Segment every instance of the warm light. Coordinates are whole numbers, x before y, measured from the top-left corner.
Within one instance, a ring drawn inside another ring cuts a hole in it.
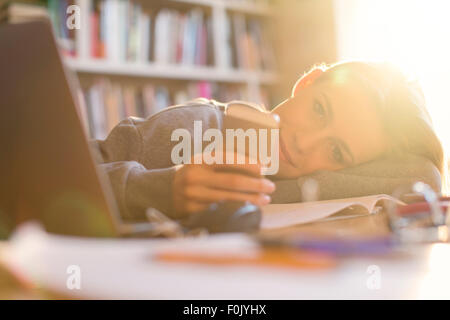
[[[442,140],[446,148],[450,147],[450,102],[448,97],[450,89],[450,20],[448,15],[450,11],[450,1],[436,0],[376,0],[335,0],[337,34],[339,55],[339,59],[357,59],[386,60],[394,63],[404,70],[407,74],[416,77],[420,81],[426,97],[429,111],[433,119],[436,131]]]
[[[446,243],[434,244],[431,248],[428,258],[428,269],[421,282],[419,289],[419,299],[447,299],[450,295],[450,289],[448,285],[450,280],[449,276],[450,264],[450,244]]]

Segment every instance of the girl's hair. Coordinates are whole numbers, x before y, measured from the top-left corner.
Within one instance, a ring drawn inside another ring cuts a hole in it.
[[[443,147],[433,128],[431,118],[427,110],[424,95],[417,81],[409,79],[397,68],[389,63],[383,62],[346,61],[327,66],[323,64],[316,66],[311,70],[320,69],[325,72],[316,80],[321,81],[327,79],[338,82],[353,79],[363,86],[367,93],[373,97],[378,106],[384,127],[391,141],[389,152],[396,154],[407,153],[424,157],[430,160],[440,171],[443,181],[443,187],[445,187],[447,173]]]

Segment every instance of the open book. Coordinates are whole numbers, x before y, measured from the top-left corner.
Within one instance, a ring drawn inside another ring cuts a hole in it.
[[[321,219],[327,218],[345,209],[352,207],[359,207],[363,209],[363,215],[374,213],[377,204],[383,200],[393,201],[399,204],[404,204],[401,201],[388,195],[382,194],[360,197],[310,202],[283,204],[270,204],[262,207],[263,215],[261,225],[261,229],[270,229],[281,228],[314,221]]]

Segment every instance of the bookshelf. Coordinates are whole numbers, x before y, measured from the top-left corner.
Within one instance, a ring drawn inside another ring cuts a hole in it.
[[[200,5],[214,7],[220,7],[231,10],[238,11],[245,13],[257,15],[263,15],[270,16],[272,13],[272,9],[268,1],[248,0],[187,0],[170,0],[173,1],[183,3],[188,3],[192,5]]]
[[[222,101],[239,99],[270,106],[271,90],[278,82],[277,64],[268,26],[273,16],[270,0],[49,0],[26,1],[46,6],[53,24],[67,66],[79,76],[85,102],[81,113],[91,137],[104,138],[117,122],[128,116],[148,116],[167,106],[180,103],[201,96]],[[66,8],[71,5],[77,5],[81,10],[81,30],[69,30],[66,26],[67,15]]]
[[[271,85],[276,83],[277,79],[277,74],[273,72],[250,71],[236,70],[226,70],[214,67],[209,67],[199,66],[195,67],[187,66],[177,66],[159,65],[155,63],[113,63],[106,61],[87,59],[85,60],[66,56],[65,60],[67,64],[72,70],[85,73],[109,75],[123,75],[135,77],[160,78],[186,80],[204,80],[211,81],[248,84],[254,82],[266,85]]]
[[[146,116],[163,108],[165,104],[175,104],[200,96],[222,100],[242,99],[262,104],[267,106],[271,104],[268,90],[278,82],[275,58],[251,55],[248,46],[245,53],[238,52],[241,42],[237,42],[237,26],[242,27],[241,33],[250,34],[250,24],[259,38],[260,44],[263,42],[259,22],[263,23],[272,17],[271,9],[268,1],[256,0],[175,0],[132,1],[114,0],[117,2],[127,2],[139,6],[140,15],[145,14],[150,21],[151,31],[147,37],[151,38],[150,51],[147,58],[126,59],[113,56],[94,57],[92,51],[92,19],[82,21],[82,29],[77,31],[73,37],[76,54],[69,54],[65,59],[68,67],[80,75],[80,79],[104,77],[126,78],[127,82],[147,80],[150,84],[164,81],[163,98],[159,100],[155,97],[156,107],[151,108],[151,112],[141,112],[138,116]],[[186,32],[190,22],[174,27],[170,30],[165,29],[169,25],[180,23],[180,19],[192,19],[200,19],[200,24],[208,33],[205,57],[201,63],[196,59],[201,52],[191,53],[187,64],[184,50],[177,58],[170,49],[157,47],[171,46],[167,42],[174,38],[173,29]],[[98,121],[100,125],[90,124],[91,135],[102,138],[113,126],[115,120],[134,114],[134,112],[122,112],[119,116],[115,115],[112,122],[104,119]],[[77,0],[73,3],[80,6],[82,16],[92,16],[92,11],[103,1],[87,0]],[[89,98],[93,96],[89,87],[84,91],[89,109],[98,109]],[[92,122],[92,118],[98,118],[99,111],[87,113],[88,121]],[[180,94],[174,88],[180,88],[180,82],[185,82],[185,87],[190,87]],[[192,83],[198,83],[198,90],[192,88]],[[246,45],[250,42],[250,37],[243,40]],[[157,39],[162,33],[167,39]],[[169,16],[168,21],[163,20],[163,15]],[[268,51],[272,48],[257,48]],[[266,46],[271,44],[265,38]],[[221,93],[231,91],[230,95]],[[95,83],[95,79],[86,82]],[[136,106],[133,110],[141,109]],[[241,58],[245,54],[247,59]],[[99,131],[98,126],[103,127]]]
[[[172,5],[176,8],[176,4],[183,4],[185,8],[195,8],[200,7],[210,13],[212,21],[212,43],[214,65],[208,66],[198,66],[148,62],[109,61],[104,59],[93,59],[90,54],[89,33],[89,22],[84,22],[85,30],[78,31],[77,47],[78,57],[67,57],[67,63],[69,67],[78,73],[105,75],[118,75],[134,77],[161,78],[179,80],[202,80],[229,83],[238,83],[247,86],[248,96],[244,98],[260,103],[264,103],[261,98],[259,92],[261,86],[271,86],[277,82],[277,73],[273,70],[266,71],[256,70],[249,70],[230,67],[230,63],[226,61],[225,53],[229,50],[225,34],[227,14],[232,13],[245,14],[267,18],[271,15],[270,7],[267,1],[253,0],[176,0],[154,1],[133,1],[142,5],[144,12],[154,5],[159,9]],[[78,0],[74,2],[82,8],[82,14],[89,15],[87,8],[92,6],[92,0]]]
[[[254,16],[262,16],[266,18],[271,14],[268,5],[259,3],[261,0],[254,1],[248,0],[195,0],[135,1],[135,3],[142,4],[143,11],[151,9],[153,3],[157,9],[163,8],[172,4],[183,4],[191,8],[198,8],[200,5],[202,9],[210,12],[210,17],[212,22],[211,33],[211,47],[213,51],[213,68],[208,69],[201,67],[195,70],[209,79],[215,78],[221,81],[227,81],[236,82],[235,76],[241,77],[245,77],[237,82],[254,82],[263,75],[262,83],[275,82],[275,74],[274,70],[262,73],[245,70],[233,70],[226,58],[225,53],[230,50],[230,41],[225,33],[227,29],[227,15],[232,12],[236,14],[248,14]],[[97,59],[92,59],[90,52],[90,41],[91,21],[84,19],[82,29],[76,33],[76,44],[78,53],[77,62],[70,58],[70,65],[76,71],[81,72],[102,73],[107,64]],[[149,63],[141,66],[145,67],[145,72],[136,72],[136,69],[130,69],[129,76],[144,76],[153,77],[152,69],[157,76],[163,71],[168,71],[169,67],[177,67],[173,65],[167,66],[165,60],[164,63]],[[94,0],[78,0],[74,2],[82,8],[82,16],[90,16],[89,8]],[[108,66],[117,71],[121,75],[128,65],[127,63],[114,61],[115,62],[108,61]],[[193,72],[192,68],[174,68],[175,72],[169,71],[170,77],[176,77],[176,71],[181,71],[181,78],[186,79],[184,70]],[[99,66],[94,65],[99,62]]]

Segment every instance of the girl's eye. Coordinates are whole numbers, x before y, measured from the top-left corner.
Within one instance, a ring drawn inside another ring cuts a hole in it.
[[[317,101],[315,101],[313,105],[313,109],[321,118],[325,117],[326,114],[325,109],[321,103]]]
[[[341,164],[345,161],[343,161],[343,157],[341,149],[336,143],[333,143],[332,146],[332,156],[333,160],[340,164]]]

